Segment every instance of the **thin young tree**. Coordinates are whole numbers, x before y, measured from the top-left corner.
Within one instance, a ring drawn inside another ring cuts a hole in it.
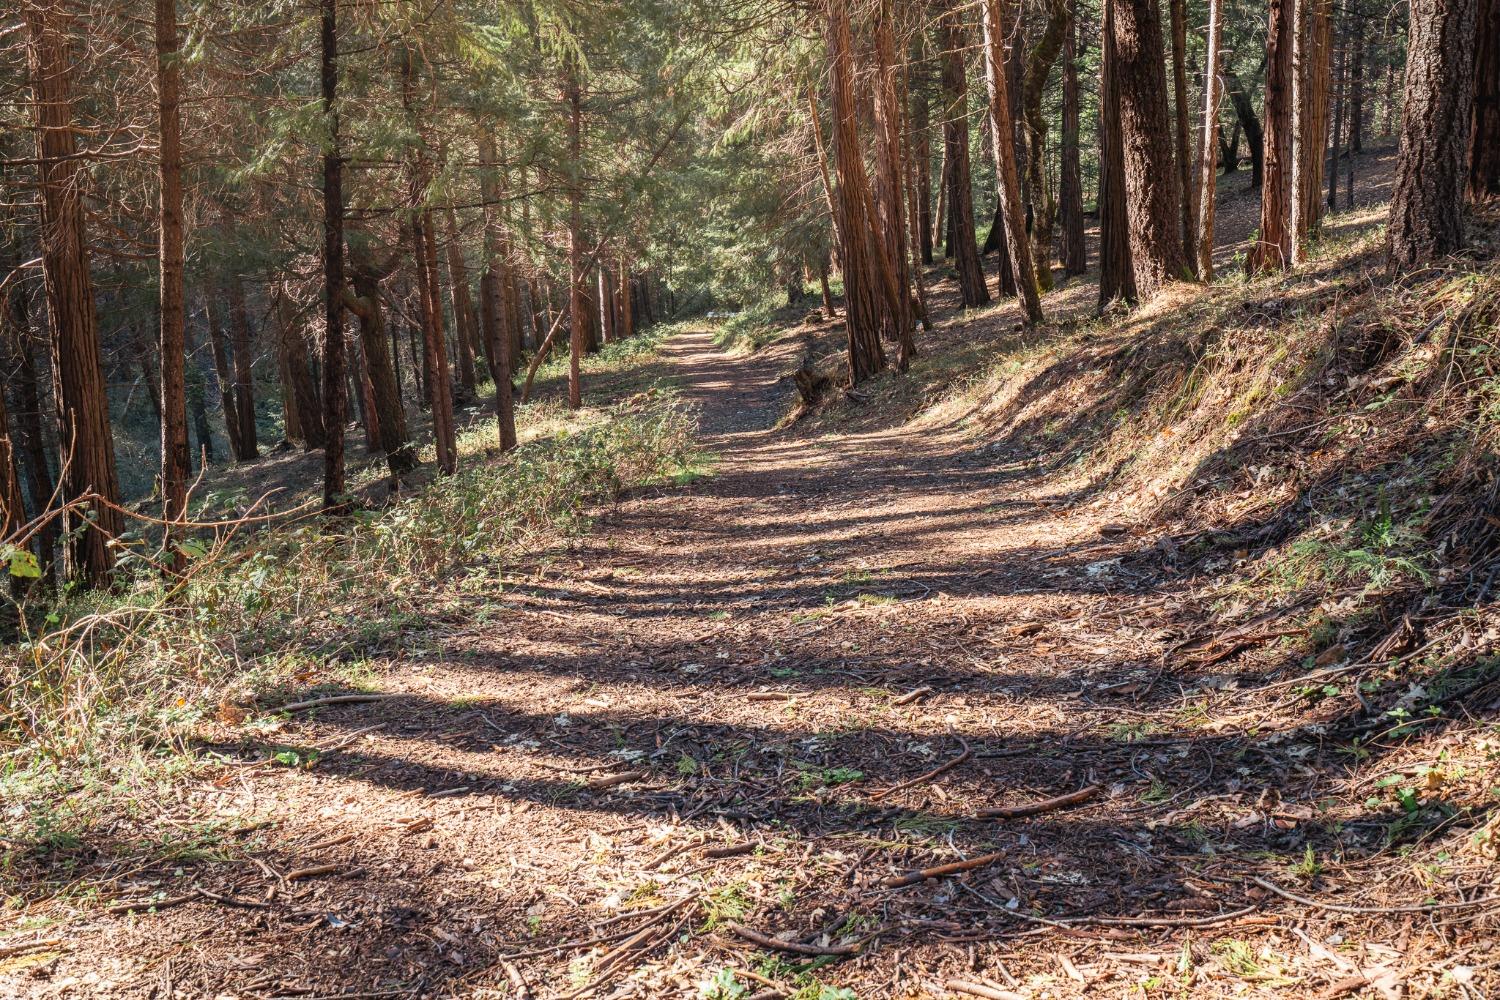
[[[1291,120],[1294,97],[1292,90],[1294,34],[1293,0],[1269,0],[1264,114],[1265,118],[1264,170],[1261,191],[1261,220],[1259,237],[1247,254],[1246,269],[1250,275],[1285,269],[1291,259],[1293,232],[1291,222],[1293,141]]]
[[[1068,0],[1068,23],[1063,52],[1063,88],[1060,180],[1059,195],[1061,234],[1061,255],[1064,272],[1070,276],[1082,274],[1087,270],[1087,250],[1085,235],[1080,154],[1080,98],[1078,78],[1078,34],[1076,0]]]
[[[324,463],[323,508],[326,513],[342,509],[345,504],[345,426],[347,421],[346,348],[343,315],[344,306],[343,163],[339,140],[338,77],[337,0],[320,0],[320,77],[323,130],[322,138],[324,315],[323,388]]]
[[[1097,200],[1100,222],[1100,274],[1098,306],[1101,312],[1117,301],[1132,303],[1138,299],[1133,271],[1126,206],[1127,198],[1122,135],[1117,114],[1101,114],[1098,119],[1099,155],[1100,164]],[[1117,107],[1117,62],[1113,4],[1106,0],[1103,10],[1101,34],[1100,108]]]
[[[1195,221],[1193,172],[1189,141],[1190,130],[1186,64],[1187,28],[1186,0],[1169,0],[1169,14],[1172,58],[1176,164],[1180,197],[1181,238],[1183,247],[1189,249],[1195,245],[1194,232]],[[1193,254],[1188,253],[1190,267],[1195,263]]]
[[[1126,195],[1126,212],[1135,285],[1140,298],[1150,299],[1167,284],[1190,276],[1181,238],[1180,203],[1168,111],[1160,15],[1156,0],[1105,0],[1113,15],[1114,83],[1122,142]]]
[[[1390,265],[1398,269],[1411,269],[1461,248],[1464,240],[1462,210],[1468,174],[1474,72],[1477,43],[1475,28],[1478,0],[1411,0],[1404,108],[1388,232]]]
[[[191,461],[187,425],[184,276],[184,252],[181,125],[180,106],[180,61],[175,0],[156,0],[154,14],[159,150],[159,332],[161,489],[163,498],[164,548],[171,549],[171,524],[185,517]],[[180,553],[169,558],[173,566],[180,569],[183,558]]]
[[[1198,165],[1198,180],[1196,244],[1197,272],[1200,280],[1209,281],[1213,278],[1214,229],[1216,210],[1216,181],[1219,144],[1219,107],[1222,96],[1222,82],[1220,73],[1222,32],[1222,0],[1209,0],[1209,18],[1207,26],[1203,124],[1203,135]]]
[[[1042,321],[1036,275],[1026,230],[1013,142],[1009,141],[1013,133],[1001,24],[1000,0],[983,0],[982,15],[986,77],[989,94],[990,129],[996,165],[998,196],[1005,238],[1024,321],[1031,326]]]

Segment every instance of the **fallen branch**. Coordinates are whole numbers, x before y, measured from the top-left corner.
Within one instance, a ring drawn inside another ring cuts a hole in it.
[[[121,902],[110,906],[106,909],[106,913],[113,915],[119,915],[137,911],[157,911],[194,901],[200,898],[198,893],[194,891],[183,895],[165,898],[157,901],[143,900]]]
[[[1252,876],[1250,880],[1257,885],[1287,899],[1307,906],[1335,912],[1359,914],[1427,913],[1478,906],[1500,902],[1500,895],[1493,895],[1474,900],[1414,905],[1362,907],[1323,902],[1293,893],[1261,877]]]
[[[710,848],[703,853],[704,858],[717,859],[730,858],[753,853],[759,845],[755,841]]]
[[[918,700],[928,694],[932,693],[933,689],[931,686],[921,686],[903,695],[892,700],[891,704],[894,706],[904,706]]]
[[[396,694],[377,694],[371,693],[330,696],[292,703],[270,710],[265,715],[272,715],[296,712],[329,705],[363,703],[379,701],[402,697]]]
[[[26,943],[6,945],[0,946],[0,958],[6,958],[29,951],[51,948],[59,946],[63,943],[61,938],[48,938]]]
[[[960,993],[983,998],[987,1000],[1024,1000],[1023,995],[1012,991],[994,988],[984,985],[961,980],[948,980],[944,985],[945,989],[951,992]]]
[[[820,946],[788,941],[772,937],[735,922],[727,922],[725,927],[738,936],[760,947],[808,956],[851,956],[859,953],[860,946],[856,944]]]
[[[618,785],[641,780],[649,776],[649,771],[643,770],[634,770],[600,777],[589,781],[585,786],[591,790],[602,790]]]
[[[884,887],[890,889],[901,888],[931,879],[967,871],[993,864],[1005,857],[1005,851],[1000,851],[966,860],[928,868],[889,878],[884,883]]]
[[[296,869],[287,873],[283,878],[287,881],[294,881],[336,873],[342,866],[336,863],[325,864]]]
[[[977,814],[981,818],[1006,819],[1021,818],[1078,805],[1096,796],[1102,789],[1101,785],[1096,784],[1087,786],[1076,791],[1048,799],[1019,805],[982,810]]]
[[[888,788],[874,792],[870,797],[871,801],[878,801],[888,795],[925,782],[942,774],[962,764],[972,757],[972,750],[968,744],[960,738],[963,749],[960,755],[937,767],[917,777]]]

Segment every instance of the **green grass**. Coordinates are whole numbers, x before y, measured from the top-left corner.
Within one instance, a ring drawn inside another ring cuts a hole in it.
[[[614,407],[594,409],[551,424],[550,433],[530,433],[521,448],[506,457],[480,461],[478,440],[465,440],[460,468],[380,510],[362,510],[339,522],[291,517],[260,531],[208,536],[185,577],[169,584],[143,566],[126,564],[117,590],[66,594],[59,603],[19,608],[23,633],[0,652],[0,801],[7,803],[6,839],[0,846],[0,877],[17,855],[68,848],[101,824],[156,822],[152,805],[193,767],[195,735],[236,729],[247,720],[245,706],[319,687],[370,686],[377,672],[370,658],[421,642],[412,631],[436,611],[434,585],[470,565],[500,566],[589,529],[592,509],[634,486],[671,481],[700,462],[692,446],[690,417],[670,394],[655,392]],[[279,746],[281,766],[305,767],[307,754]],[[466,602],[470,615],[483,598]]]

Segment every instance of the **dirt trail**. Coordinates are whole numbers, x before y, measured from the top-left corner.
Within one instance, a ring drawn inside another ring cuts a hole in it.
[[[270,819],[247,854],[138,874],[136,892],[158,891],[181,904],[141,917],[94,915],[68,929],[71,949],[45,977],[14,980],[37,997],[519,996],[690,996],[722,969],[748,970],[814,997],[917,997],[951,976],[1046,984],[1052,995],[1120,995],[1173,964],[1203,924],[1254,936],[1275,919],[1243,910],[1281,902],[1247,890],[1241,858],[1251,852],[1297,856],[1304,838],[1292,809],[1337,769],[1259,748],[1252,718],[1207,731],[1185,708],[1193,671],[1164,672],[1162,651],[1187,636],[1162,627],[1175,590],[1122,572],[1092,516],[1072,513],[1027,455],[1003,440],[980,450],[954,430],[796,437],[771,430],[786,403],[787,344],[743,360],[724,355],[701,330],[668,342],[659,365],[697,406],[715,469],[689,486],[643,491],[604,516],[592,535],[528,571],[453,590],[442,614],[394,642],[372,683],[391,700],[326,708],[266,742],[325,750],[312,768],[242,767],[184,793],[195,803]],[[1096,784],[1102,789],[1081,806],[1016,820],[979,820],[980,810],[1034,802]],[[886,888],[902,872],[1003,851],[967,877]],[[1160,926],[1063,929],[1030,917],[1031,912],[1156,921]],[[798,941],[804,953],[768,964],[733,925]],[[807,956],[836,941],[861,943],[867,953],[820,968]],[[746,994],[770,989],[742,971]]]

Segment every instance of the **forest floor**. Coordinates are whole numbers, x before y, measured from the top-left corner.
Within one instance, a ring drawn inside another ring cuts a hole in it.
[[[432,594],[432,614],[375,650],[359,693],[384,699],[319,707],[238,748],[242,764],[191,780],[183,810],[242,818],[234,842],[141,867],[36,911],[36,931],[57,942],[47,961],[8,967],[0,938],[0,990],[33,997],[682,997],[827,999],[935,997],[1484,995],[1499,981],[1493,868],[1464,898],[1427,905],[1445,874],[1388,846],[1392,814],[1366,806],[1374,781],[1393,764],[1347,755],[1292,686],[1204,654],[1206,602],[1192,576],[1127,571],[1118,560],[1153,543],[1117,527],[1124,510],[1082,501],[1020,440],[977,440],[963,421],[813,420],[785,427],[801,339],[784,335],[748,357],[725,352],[705,325],[670,339],[639,377],[668,380],[697,411],[710,463],[692,483],[637,491],[600,516],[592,534],[523,567],[462,573]],[[267,755],[290,746],[310,766],[278,767]],[[120,912],[154,892],[149,912]],[[949,863],[962,871],[913,875]]]

